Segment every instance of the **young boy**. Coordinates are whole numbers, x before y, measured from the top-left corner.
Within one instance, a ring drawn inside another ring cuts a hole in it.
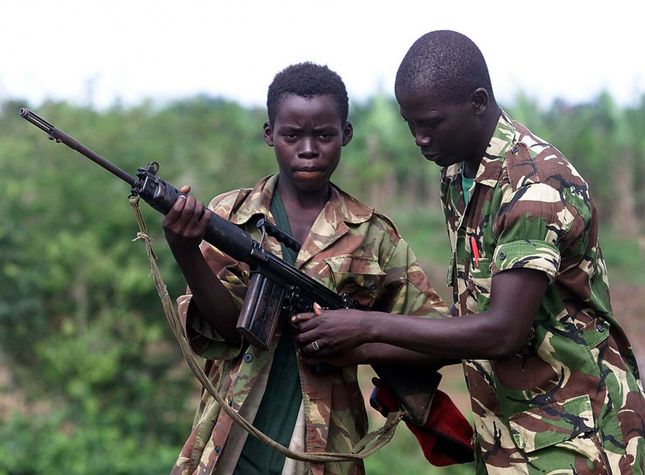
[[[465,36],[453,31],[433,31],[419,38],[408,51],[397,72],[395,93],[403,117],[424,157],[442,167],[442,200],[453,254],[449,276],[458,317],[425,319],[388,316],[374,312],[344,311],[325,312],[313,319],[306,315],[298,316],[299,341],[311,362],[324,361],[327,354],[356,347],[354,361],[404,360],[399,349],[420,351],[438,360],[462,360],[471,399],[475,423],[478,473],[623,473],[643,473],[645,460],[644,418],[645,400],[636,362],[629,341],[612,313],[605,265],[598,241],[598,218],[587,183],[555,147],[531,133],[525,126],[511,120],[495,101],[486,63],[478,47]],[[519,67],[527,65],[520,54],[510,55]]]
[[[301,361],[295,347],[290,322],[281,322],[267,352],[258,350],[244,342],[235,329],[249,279],[248,267],[225,255],[201,239],[213,211],[260,240],[255,224],[261,218],[267,218],[303,244],[297,255],[271,238],[264,241],[268,250],[335,291],[347,293],[362,306],[387,312],[424,314],[444,305],[417,264],[415,256],[389,220],[329,182],[340,160],[342,147],[352,140],[352,126],[348,120],[348,98],[342,78],[326,67],[304,62],[289,67],[277,74],[268,90],[268,119],[263,128],[264,141],[275,150],[279,173],[262,179],[252,188],[239,189],[214,197],[207,210],[190,195],[178,201],[162,222],[167,240],[191,291],[178,299],[179,308],[193,351],[207,359],[207,372],[231,406],[271,438],[294,450],[312,452],[347,452],[366,433],[367,419],[354,365],[318,373]],[[308,464],[287,459],[234,425],[210,395],[204,391],[191,433],[174,467],[174,474],[278,474],[282,473],[349,474],[364,473],[361,462]],[[335,357],[335,364],[349,364],[340,352]]]

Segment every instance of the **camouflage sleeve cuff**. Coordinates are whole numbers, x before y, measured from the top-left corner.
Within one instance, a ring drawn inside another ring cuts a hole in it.
[[[229,344],[201,314],[191,299],[187,310],[186,327],[187,337],[191,347],[197,355],[207,359],[220,360],[226,360],[236,358],[241,352],[241,346]]]
[[[547,276],[551,284],[554,280],[560,265],[560,254],[559,249],[552,244],[539,240],[518,240],[497,246],[494,253],[493,258],[492,274],[506,270],[513,269],[532,269],[544,272]]]

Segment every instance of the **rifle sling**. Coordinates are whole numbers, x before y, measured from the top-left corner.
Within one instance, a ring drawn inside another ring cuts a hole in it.
[[[236,423],[253,436],[287,457],[297,460],[318,463],[354,461],[366,458],[388,443],[392,438],[398,424],[403,419],[403,411],[396,411],[389,413],[383,426],[375,431],[369,433],[355,444],[351,452],[347,453],[323,452],[308,453],[292,451],[283,445],[278,443],[256,428],[225,402],[206,374],[189,345],[187,337],[174,304],[171,299],[156,262],[157,258],[153,250],[150,238],[138,204],[139,196],[131,195],[128,200],[133,209],[139,229],[135,240],[143,241],[150,265],[156,289],[161,301],[165,316],[186,361],[190,369],[201,384],[218,403],[223,411]]]

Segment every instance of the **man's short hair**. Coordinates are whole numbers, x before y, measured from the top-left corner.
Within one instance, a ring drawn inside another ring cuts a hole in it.
[[[491,99],[494,100],[493,92],[486,62],[480,50],[475,43],[463,34],[448,30],[438,30],[427,33],[415,41],[406,54],[397,71],[395,87],[396,93],[411,93],[430,88],[442,98],[448,101],[461,102],[466,101],[475,90],[481,87],[486,89]]]
[[[309,98],[316,96],[325,95],[331,96],[335,103],[343,125],[347,122],[349,105],[347,91],[344,83],[340,76],[326,66],[308,62],[303,62],[286,67],[275,76],[268,89],[267,102],[267,108],[270,124],[274,124],[280,102],[286,95],[294,95]]]

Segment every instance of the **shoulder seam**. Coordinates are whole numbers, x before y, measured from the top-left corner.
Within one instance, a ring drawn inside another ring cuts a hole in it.
[[[373,216],[374,216],[381,219],[388,224],[389,224],[394,231],[396,235],[399,240],[403,238],[402,237],[399,231],[397,226],[391,218],[390,218],[386,215],[381,213],[375,209],[373,209]]]

